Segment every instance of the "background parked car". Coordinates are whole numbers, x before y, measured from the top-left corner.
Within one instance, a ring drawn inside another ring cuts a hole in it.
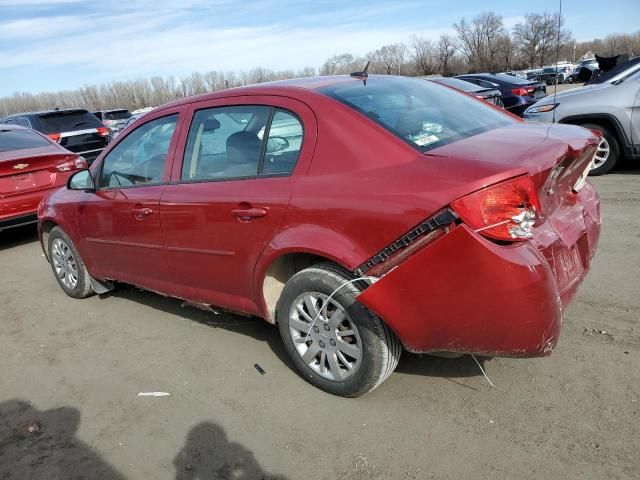
[[[561,92],[554,96],[549,96],[527,109],[524,114],[525,120],[532,121],[568,123],[580,125],[593,130],[597,130],[603,135],[592,166],[591,175],[599,175],[610,171],[622,156],[638,160],[640,159],[640,90],[640,63],[636,63],[601,83],[593,84]]]
[[[151,110],[147,110],[142,112],[133,114],[125,120],[117,124],[117,127],[112,136],[113,139],[118,136],[123,130],[148,113]]]
[[[37,222],[37,207],[41,199],[53,190],[65,185],[69,176],[78,170],[87,168],[87,163],[83,158],[61,147],[46,136],[31,129],[13,125],[1,124],[0,129],[0,230]]]
[[[521,116],[525,109],[546,95],[546,86],[542,83],[525,80],[520,78],[502,74],[493,74],[483,73],[481,74],[472,74],[462,75],[455,77],[475,84],[487,88],[493,88],[497,87],[500,91],[502,101],[506,110],[516,115]]]
[[[112,109],[110,110],[105,110],[93,112],[96,117],[108,128],[113,138],[114,133],[121,129],[124,124],[132,115],[127,109]]]
[[[473,95],[488,102],[500,107],[504,107],[502,100],[500,91],[497,87],[497,85],[491,88],[482,87],[470,82],[456,78],[448,77],[428,77],[427,80],[442,84]]]
[[[597,64],[597,60],[594,58],[589,58],[578,61],[579,62],[575,67],[569,76],[567,80],[572,83],[578,82],[579,81],[578,77],[582,68],[588,68],[594,70],[598,68]]]
[[[544,67],[541,72],[537,76],[536,81],[543,82],[547,85],[561,84],[565,83],[565,79],[569,77],[569,67],[557,66],[550,66],[548,67]]]
[[[96,116],[84,109],[55,109],[45,111],[20,113],[11,115],[0,120],[0,124],[19,125],[39,131],[66,149],[83,156],[90,165],[107,145],[109,140],[109,132],[107,127],[101,123]]]

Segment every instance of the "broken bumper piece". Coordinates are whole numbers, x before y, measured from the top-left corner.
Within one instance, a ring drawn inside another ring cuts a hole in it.
[[[500,356],[527,357],[549,355],[556,345],[560,332],[563,311],[586,274],[596,247],[600,231],[600,215],[597,194],[589,185],[561,214],[573,218],[574,232],[560,231],[561,218],[549,222],[548,228],[539,229],[533,241],[499,245],[487,240],[464,225],[459,226],[416,253],[361,293],[357,299],[380,316],[401,340],[407,350],[414,352],[453,352]],[[580,215],[580,223],[574,220]]]

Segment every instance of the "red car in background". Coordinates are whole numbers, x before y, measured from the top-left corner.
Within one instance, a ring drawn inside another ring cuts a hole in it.
[[[69,177],[76,171],[87,168],[87,162],[81,157],[65,149],[42,134],[30,129],[14,125],[0,124],[0,230],[37,222],[37,206],[41,199],[53,190],[65,185]]]
[[[87,170],[74,174],[67,186],[44,199],[39,208],[39,229],[44,250],[59,284],[68,295],[79,298],[111,289],[115,280],[198,303],[258,316],[278,326],[288,353],[303,379],[332,394],[355,397],[374,389],[396,368],[402,350],[527,357],[549,355],[559,338],[562,315],[589,268],[601,233],[598,195],[586,178],[600,139],[591,131],[571,125],[527,124],[485,102],[432,82],[398,77],[360,75],[303,79],[232,89],[176,101],[152,111],[123,132]]]

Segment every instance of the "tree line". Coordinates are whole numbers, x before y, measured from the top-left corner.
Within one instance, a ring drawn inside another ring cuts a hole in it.
[[[536,68],[560,60],[576,61],[589,52],[605,56],[626,53],[632,56],[640,54],[640,31],[630,34],[610,34],[606,38],[576,43],[570,30],[565,28],[563,19],[556,13],[527,13],[523,20],[509,29],[505,27],[503,17],[495,12],[483,12],[468,20],[464,18],[453,24],[453,33],[443,33],[436,41],[419,34],[412,35],[407,41],[383,46],[362,56],[345,53],[335,55],[325,61],[319,68],[309,67],[299,70],[276,71],[265,67],[259,67],[246,71],[222,71],[196,72],[180,78],[155,76],[150,78],[90,85],[71,90],[33,94],[21,92],[0,99],[0,116],[18,112],[51,108],[82,107],[92,110],[115,108],[133,109],[159,105],[178,98],[239,86],[275,80],[322,75],[346,74],[360,70],[370,60],[370,73],[412,76],[440,74],[445,76],[471,72],[493,72]]]

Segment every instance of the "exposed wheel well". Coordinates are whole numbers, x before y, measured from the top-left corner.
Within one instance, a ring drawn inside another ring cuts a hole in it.
[[[300,271],[313,265],[319,263],[332,261],[320,256],[306,253],[289,253],[277,258],[269,267],[266,271],[262,286],[262,292],[265,303],[267,307],[267,320],[271,323],[276,323],[276,317],[275,312],[277,303],[279,299],[285,284],[291,277]]]

